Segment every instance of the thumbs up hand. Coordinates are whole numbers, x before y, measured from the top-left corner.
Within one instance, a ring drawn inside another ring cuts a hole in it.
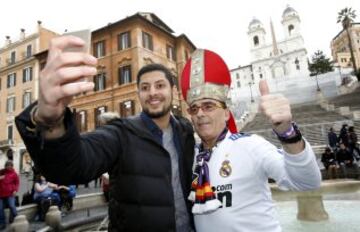
[[[259,104],[259,108],[262,113],[268,118],[271,123],[273,128],[277,133],[281,134],[288,130],[291,125],[292,117],[290,105],[290,101],[281,94],[270,94],[269,88],[266,80],[261,80],[259,83],[259,88],[261,95]]]

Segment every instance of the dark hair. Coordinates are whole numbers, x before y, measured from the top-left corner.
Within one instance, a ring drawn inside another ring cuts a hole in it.
[[[14,166],[12,161],[11,160],[7,160],[5,163],[5,167],[10,166],[14,167],[12,166]]]
[[[165,75],[165,76],[169,82],[171,87],[175,86],[174,85],[174,79],[173,75],[168,68],[161,64],[153,63],[155,64],[149,64],[142,67],[139,71],[137,75],[137,85],[139,85],[141,76],[146,73],[154,71],[160,71],[164,73]]]

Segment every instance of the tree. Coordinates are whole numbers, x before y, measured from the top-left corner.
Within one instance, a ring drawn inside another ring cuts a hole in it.
[[[360,70],[358,70],[358,68],[356,64],[355,59],[352,43],[352,37],[350,31],[351,26],[352,28],[352,24],[356,17],[355,10],[354,10],[350,7],[351,8],[346,7],[339,12],[338,13],[337,23],[340,23],[341,21],[343,29],[345,30],[348,38],[348,45],[350,52],[352,65],[353,65],[354,72],[358,79],[359,82],[360,80]]]
[[[317,85],[317,90],[320,91],[320,89],[317,78],[317,75],[333,71],[333,63],[328,57],[327,59],[323,52],[324,51],[317,50],[312,57],[311,63],[309,63],[309,66],[310,76],[315,76]]]
[[[327,59],[323,52],[324,51],[317,50],[312,57],[311,62],[309,65],[310,76],[313,76],[329,72],[333,71],[333,62],[328,57]]]

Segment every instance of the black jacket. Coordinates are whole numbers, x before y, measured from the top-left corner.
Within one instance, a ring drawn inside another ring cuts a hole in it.
[[[43,140],[37,131],[34,131],[29,115],[30,107],[16,117],[16,125],[35,164],[49,181],[62,184],[85,183],[97,177],[106,172],[110,173],[109,231],[154,231],[158,232],[165,231],[175,231],[175,217],[173,191],[171,181],[171,163],[169,153],[156,141],[139,116],[127,119],[119,119],[92,132],[81,135],[77,132],[72,115],[68,109],[65,118],[65,124],[67,131],[63,137],[55,140]],[[179,118],[176,122],[174,133],[179,133],[182,153],[179,157],[179,170],[185,200],[190,192],[194,146],[193,128],[186,119]],[[190,203],[186,200],[189,214],[190,215]]]

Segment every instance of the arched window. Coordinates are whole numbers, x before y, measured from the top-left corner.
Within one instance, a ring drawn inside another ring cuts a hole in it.
[[[259,44],[259,40],[258,36],[254,36],[253,38],[254,46],[258,46]]]
[[[296,70],[300,70],[300,67],[298,58],[296,58],[294,64],[295,62],[296,68]]]
[[[294,30],[294,26],[292,24],[288,26],[288,30],[290,36],[291,35],[293,30]]]

